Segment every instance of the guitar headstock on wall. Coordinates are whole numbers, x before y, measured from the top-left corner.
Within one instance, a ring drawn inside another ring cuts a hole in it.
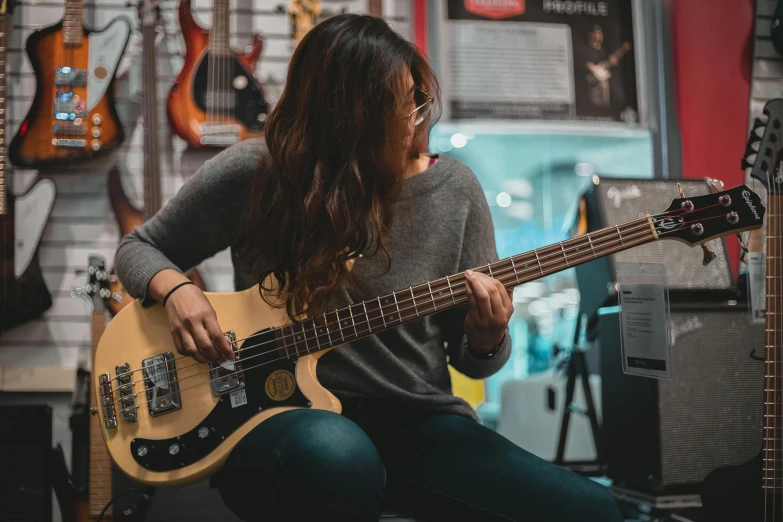
[[[678,198],[673,200],[670,206],[662,213],[650,217],[658,239],[674,239],[693,246],[701,245],[713,239],[750,230],[760,229],[762,227],[765,209],[759,196],[744,184],[730,189],[705,195]]]
[[[90,255],[87,271],[87,282],[85,286],[86,293],[92,300],[94,313],[98,313],[102,314],[105,308],[105,304],[113,297],[109,288],[110,276],[107,270],[105,259],[97,255]]]
[[[783,191],[783,173],[780,168],[783,161],[783,99],[774,99],[766,103],[763,111],[766,116],[766,121],[756,118],[747,143],[745,154],[742,160],[742,169],[751,168],[750,176],[760,182],[766,189],[769,195],[780,195]]]

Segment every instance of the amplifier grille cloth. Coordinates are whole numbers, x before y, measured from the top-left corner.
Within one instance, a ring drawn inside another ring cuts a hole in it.
[[[706,267],[702,266],[703,253],[701,248],[687,245],[675,240],[658,241],[613,255],[615,262],[665,263],[667,270],[667,275],[670,289],[683,290],[724,290],[733,288],[733,279],[730,272],[728,257],[722,240],[712,240],[706,245],[718,256]],[[676,182],[670,181],[640,180],[629,180],[602,178],[600,183],[595,189],[604,226],[620,224],[637,219],[645,214],[663,211],[672,200],[679,197]],[[705,182],[699,181],[681,181],[685,196],[696,196],[710,193],[712,188]]]
[[[762,447],[762,424],[764,372],[764,362],[750,358],[750,351],[756,348],[756,355],[764,355],[764,324],[752,325],[748,323],[748,313],[744,307],[740,307],[734,312],[672,312],[672,337],[678,336],[672,347],[674,377],[671,381],[660,380],[659,403],[662,474],[661,479],[664,485],[701,482],[715,467],[741,463],[755,456]]]

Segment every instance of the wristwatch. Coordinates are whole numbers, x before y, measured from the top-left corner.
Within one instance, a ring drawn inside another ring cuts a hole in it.
[[[506,335],[505,333],[504,336],[501,340],[490,352],[484,353],[477,353],[475,350],[471,349],[470,345],[467,340],[465,337],[465,342],[468,350],[472,357],[481,360],[486,360],[491,359],[496,356],[505,341]]]

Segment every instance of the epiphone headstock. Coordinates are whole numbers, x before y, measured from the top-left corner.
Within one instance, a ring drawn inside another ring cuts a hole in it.
[[[734,188],[705,195],[690,197],[682,197],[674,200],[665,212],[651,217],[655,229],[659,239],[675,239],[694,246],[703,244],[713,239],[748,230],[758,229],[762,227],[765,209],[759,196],[744,184]]]
[[[776,99],[768,102],[765,106],[763,112],[767,117],[766,122],[756,117],[747,143],[745,154],[742,160],[742,169],[751,168],[750,176],[764,185],[769,195],[780,195],[783,191],[783,171],[781,171],[781,162],[783,162],[783,99]]]

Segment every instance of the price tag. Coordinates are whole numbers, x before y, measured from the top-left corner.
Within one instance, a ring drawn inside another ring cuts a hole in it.
[[[762,252],[747,252],[747,274],[748,292],[750,304],[750,319],[753,324],[765,324],[766,301],[765,254]]]
[[[617,263],[617,274],[619,289],[621,348],[624,373],[670,380],[672,376],[668,287],[665,266],[661,264],[635,263]]]

